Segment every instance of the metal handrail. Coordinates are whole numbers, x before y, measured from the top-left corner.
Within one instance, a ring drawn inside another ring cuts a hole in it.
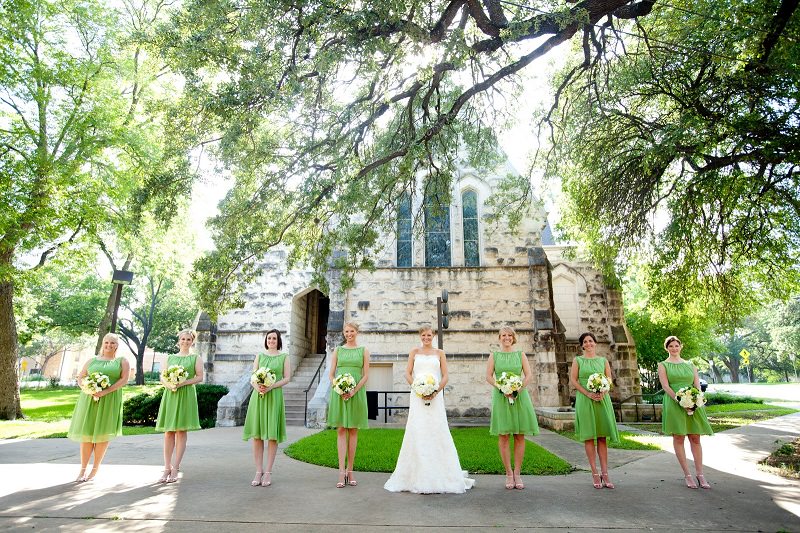
[[[615,409],[615,416],[618,422],[622,423],[622,405],[631,401],[633,399],[636,411],[636,421],[640,421],[640,416],[639,407],[640,403],[639,399],[643,399],[645,396],[654,397],[665,391],[661,388],[659,391],[649,394],[635,394],[628,397],[623,400],[616,402],[612,401],[612,405]],[[648,405],[652,407],[653,420],[655,420],[657,415],[656,410],[656,405],[658,404],[648,402],[647,404],[642,403],[642,405]]]
[[[321,378],[321,370],[325,362],[328,353],[324,353],[322,358],[315,373],[312,377],[306,389],[304,389],[305,400],[304,407],[304,428],[307,424],[308,393],[313,386],[315,378],[317,381],[317,385],[319,385]]]

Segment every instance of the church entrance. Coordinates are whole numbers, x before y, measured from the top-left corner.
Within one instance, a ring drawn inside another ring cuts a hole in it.
[[[298,356],[303,357],[309,354],[320,354],[325,353],[326,345],[327,323],[329,311],[329,298],[317,289],[312,289],[295,297],[292,305],[291,344]]]

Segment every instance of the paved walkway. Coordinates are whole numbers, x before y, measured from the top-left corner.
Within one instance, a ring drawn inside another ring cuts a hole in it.
[[[119,438],[111,444],[102,472],[94,482],[78,485],[71,482],[77,472],[77,445],[64,439],[0,441],[0,530],[224,532],[237,531],[367,531],[497,530],[501,528],[543,531],[800,531],[800,482],[784,479],[756,469],[755,462],[774,448],[776,440],[800,436],[800,413],[703,438],[707,475],[713,490],[688,490],[683,485],[681,473],[671,452],[654,452],[634,456],[611,450],[612,474],[617,490],[593,490],[589,473],[579,471],[565,476],[526,477],[527,490],[504,490],[502,476],[477,475],[477,487],[463,495],[435,495],[393,494],[382,490],[387,474],[365,473],[358,474],[359,486],[337,490],[335,470],[299,463],[279,453],[271,488],[251,488],[250,444],[241,440],[241,428],[220,428],[191,434],[183,468],[186,475],[177,484],[157,485],[152,482],[160,476],[161,437],[153,434]],[[583,447],[548,431],[533,439],[577,464]],[[312,432],[303,428],[290,428],[290,442]]]

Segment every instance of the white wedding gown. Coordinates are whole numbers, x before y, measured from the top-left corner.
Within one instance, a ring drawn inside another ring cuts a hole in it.
[[[408,419],[402,444],[395,470],[384,486],[387,491],[398,492],[405,491],[417,493],[463,493],[474,485],[474,480],[467,478],[467,472],[461,470],[457,453],[448,426],[442,393],[436,395],[427,406],[422,399],[412,392],[410,396]],[[441,381],[440,361],[437,355],[418,355],[414,359],[413,378],[425,374],[431,374]]]

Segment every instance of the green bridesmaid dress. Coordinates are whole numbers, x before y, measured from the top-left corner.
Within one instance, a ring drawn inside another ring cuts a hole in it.
[[[67,436],[71,440],[79,442],[89,442],[96,443],[109,441],[114,437],[122,435],[122,414],[123,394],[122,387],[102,397],[97,401],[91,396],[81,392],[73,414]],[[122,371],[122,358],[107,360],[96,357],[88,364],[87,373],[99,372],[108,376],[112,385],[120,379]]]
[[[327,422],[328,427],[338,427],[364,429],[368,429],[368,416],[366,391],[364,386],[352,397],[346,401],[331,388]],[[337,367],[333,377],[346,373],[350,373],[357,383],[361,380],[364,361],[364,347],[348,348],[341,346],[337,350]]]
[[[194,384],[180,387],[174,392],[170,389],[165,387],[163,392],[157,420],[155,430],[159,432],[184,431],[201,429],[198,407],[196,388]],[[167,368],[174,365],[182,365],[188,373],[188,379],[193,379],[196,374],[195,369],[197,354],[183,356],[179,355],[169,355],[167,362]]]
[[[496,386],[492,394],[492,404],[490,426],[490,434],[495,436],[499,435],[518,434],[535,435],[539,434],[539,427],[535,411],[528,390],[524,388],[520,390],[512,405]],[[521,377],[523,373],[522,366],[522,351],[514,352],[493,352],[495,380],[504,372],[513,373]]]
[[[286,429],[285,408],[283,388],[279,387],[271,390],[261,396],[254,387],[250,397],[243,433],[243,440],[255,439],[266,440],[274,440],[282,443],[286,438]],[[284,353],[272,356],[263,353],[259,355],[258,365],[273,371],[277,381],[284,379],[284,364],[288,355]]]
[[[663,398],[662,421],[662,432],[667,435],[713,435],[712,429],[707,419],[706,411],[704,407],[695,410],[690,416],[685,409],[675,400],[665,394]],[[680,388],[694,386],[694,366],[688,361],[673,363],[664,360],[661,364],[665,368],[670,388],[677,392]]]
[[[601,401],[594,401],[577,391],[575,406],[576,411],[575,422],[575,433],[579,441],[595,440],[599,437],[605,437],[615,442],[620,441],[612,405],[609,394],[605,394]],[[606,359],[602,357],[589,358],[582,356],[576,356],[579,368],[578,380],[585,389],[589,377],[595,373],[605,374]]]

